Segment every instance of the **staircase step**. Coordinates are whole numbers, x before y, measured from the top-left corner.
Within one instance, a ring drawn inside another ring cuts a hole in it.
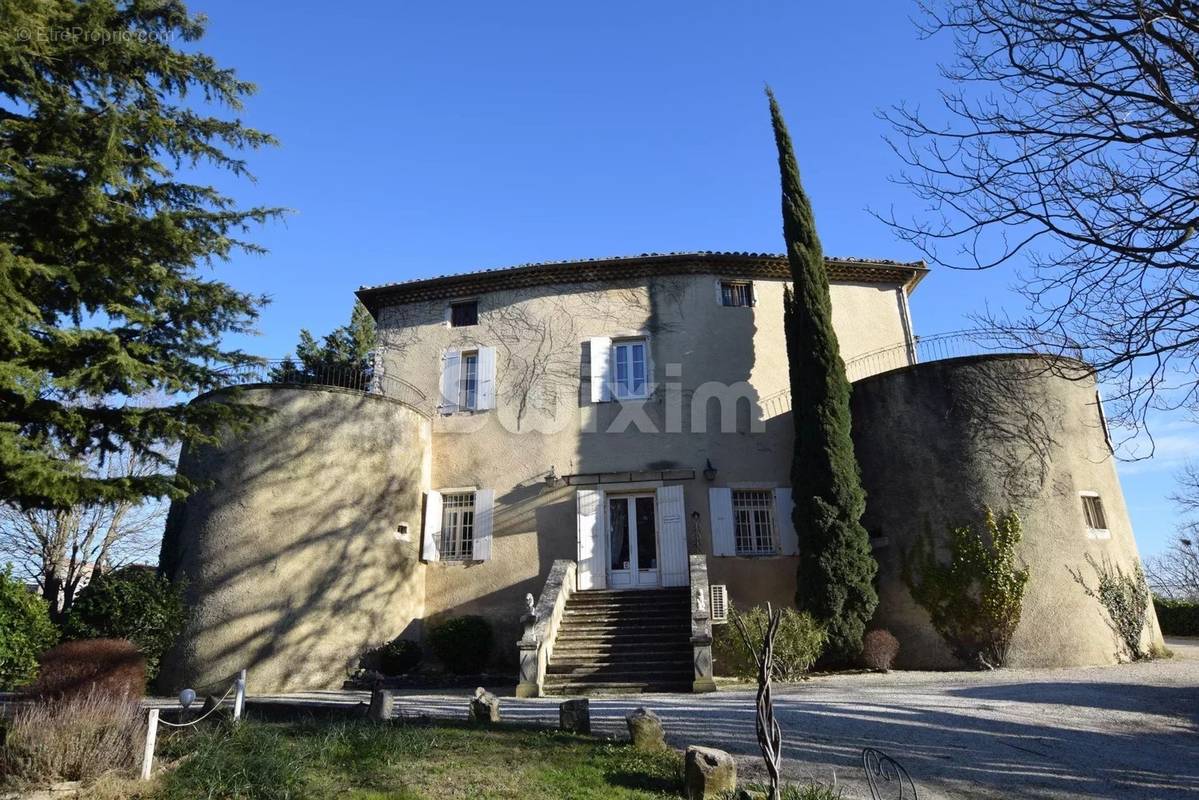
[[[547,678],[544,688],[547,694],[559,696],[566,695],[625,694],[636,694],[650,692],[691,692],[691,681],[677,681],[654,683],[640,681],[618,682],[596,681],[555,681]]]

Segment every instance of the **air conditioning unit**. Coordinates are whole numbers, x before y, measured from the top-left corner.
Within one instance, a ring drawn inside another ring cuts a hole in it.
[[[728,604],[727,589],[726,585],[710,585],[710,609],[711,607],[710,619],[713,624],[723,624],[728,622]]]

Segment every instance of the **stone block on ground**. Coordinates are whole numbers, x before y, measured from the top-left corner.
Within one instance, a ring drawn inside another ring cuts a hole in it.
[[[472,722],[493,723],[500,721],[500,702],[497,696],[489,692],[483,687],[478,687],[470,703],[470,710],[469,717]]]
[[[372,721],[379,722],[392,719],[394,712],[394,697],[392,692],[379,689],[372,691],[370,703],[367,712],[368,719]]]
[[[565,700],[559,707],[559,726],[561,731],[583,734],[590,734],[591,730],[589,708],[589,700],[585,698]]]
[[[691,746],[686,749],[684,764],[684,778],[686,797],[690,800],[711,800],[724,797],[737,789],[737,776],[735,759],[728,753],[718,749],[698,746]]]
[[[631,712],[626,716],[626,720],[632,745],[638,749],[650,751],[660,751],[666,749],[663,726],[660,719],[656,713],[642,707]]]

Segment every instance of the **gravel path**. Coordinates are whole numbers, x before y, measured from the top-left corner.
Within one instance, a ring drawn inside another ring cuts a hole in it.
[[[776,690],[776,714],[784,733],[785,774],[791,779],[834,779],[846,789],[846,799],[868,797],[859,762],[861,748],[872,745],[898,758],[912,774],[923,798],[1199,798],[1199,640],[1170,640],[1174,659],[1110,667],[958,673],[905,672],[822,677]],[[624,714],[642,704],[659,712],[672,745],[707,744],[738,754],[744,775],[761,774],[754,729],[754,692],[733,689],[708,695],[648,695],[591,699],[593,727],[600,734],[624,734]],[[464,718],[468,692],[403,695],[396,704],[404,714]],[[556,724],[556,699],[503,700],[504,719]],[[278,700],[338,704],[365,700],[365,693],[332,692],[289,696]]]

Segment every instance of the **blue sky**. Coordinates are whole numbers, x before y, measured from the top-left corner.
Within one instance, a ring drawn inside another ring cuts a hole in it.
[[[320,335],[347,320],[356,286],[534,261],[683,250],[781,251],[778,175],[763,87],[769,81],[783,106],[827,254],[907,259],[920,257],[866,209],[920,215],[920,203],[889,180],[899,169],[875,112],[900,101],[935,109],[940,84],[936,62],[948,58],[948,42],[918,40],[907,1],[813,4],[789,2],[523,3],[256,3],[208,0],[191,4],[210,18],[209,34],[199,47],[260,86],[242,115],[248,123],[278,135],[282,147],[248,155],[257,184],[223,184],[242,202],[287,206],[293,214],[253,235],[271,253],[220,265],[216,274],[239,287],[273,297],[248,348],[264,356],[289,352],[302,325]],[[1196,426],[1178,418],[1157,421],[1158,457],[1120,467],[1142,554],[1162,548],[1177,521],[1168,500],[1173,472],[1199,442]],[[932,334],[969,326],[967,315],[987,307],[1020,309],[1011,271],[941,271],[928,277],[911,299],[917,333]]]

